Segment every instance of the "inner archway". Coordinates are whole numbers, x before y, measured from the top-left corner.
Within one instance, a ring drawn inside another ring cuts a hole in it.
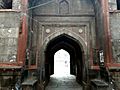
[[[81,44],[80,43],[79,41],[74,38],[68,35],[64,34],[61,35],[56,37],[49,41],[49,42],[46,47],[45,54],[45,82],[47,83],[51,80],[51,76],[55,74],[55,72],[56,72],[54,68],[55,68],[55,64],[54,57],[57,51],[62,50],[60,49],[67,51],[68,54],[69,52],[70,60],[68,61],[69,63],[69,72],[72,77],[73,75],[74,80],[76,78],[75,82],[76,80],[78,83],[82,83],[83,77],[83,75],[84,71],[83,73],[84,65],[85,65],[84,62],[84,51]],[[58,70],[59,71],[59,75],[61,75],[64,71],[62,72]]]
[[[70,54],[66,51],[63,49],[61,49],[57,51],[54,55],[54,76],[59,77],[67,76],[70,75]]]

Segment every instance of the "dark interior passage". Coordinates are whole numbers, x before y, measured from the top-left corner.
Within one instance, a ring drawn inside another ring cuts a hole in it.
[[[49,42],[45,51],[45,79],[47,83],[50,79],[50,76],[54,74],[54,55],[58,50],[63,49],[67,51],[70,55],[70,74],[76,76],[76,81],[80,83],[82,82],[83,76],[82,77],[83,73],[83,66],[84,68],[83,59],[83,52],[80,45],[77,40],[65,34],[61,35],[53,39]]]

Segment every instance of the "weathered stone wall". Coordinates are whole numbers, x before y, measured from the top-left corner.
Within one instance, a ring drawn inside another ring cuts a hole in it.
[[[120,63],[120,24],[119,26],[120,22],[120,12],[117,12],[117,2],[116,0],[109,0],[109,9],[110,11],[114,11],[115,9],[116,12],[111,12],[110,15],[110,27],[111,35],[112,39],[111,37],[112,44],[112,46],[113,56],[114,62]]]
[[[17,53],[18,37],[20,27],[21,19],[21,13],[16,11],[17,12],[13,11],[10,11],[6,9],[4,9],[5,11],[2,10],[0,13],[0,21],[1,19],[0,24],[0,62],[15,62],[16,60]],[[12,8],[13,10],[20,9],[21,7],[21,0],[13,0],[12,3]]]
[[[8,63],[15,62],[16,60],[17,53],[18,37],[20,26],[20,13],[16,12],[6,12],[2,11],[4,12],[0,12],[0,21],[1,19],[0,24],[0,62],[10,62]]]
[[[110,13],[110,27],[112,39],[111,42],[112,40],[112,47],[113,53],[113,57],[115,61],[115,62],[120,63],[120,13]]]
[[[52,1],[46,0],[34,0],[33,2],[33,6],[37,6],[37,7],[33,9],[33,14],[35,15],[39,15],[43,14],[52,15],[50,14],[55,15],[80,15],[82,13],[87,13],[89,14],[94,12],[94,8],[92,4],[91,0],[74,0],[76,1],[70,0],[50,0]]]
[[[110,17],[109,19],[110,23],[109,22],[110,26],[110,30],[111,36],[112,48],[113,62],[116,63],[120,63],[120,12],[118,11],[117,10],[117,1],[115,0],[109,0],[109,5],[110,15],[109,13]],[[110,70],[113,79],[115,80],[115,85],[117,86],[115,86],[117,90],[119,88],[120,90],[120,72],[118,67],[115,67],[115,69],[111,71]]]

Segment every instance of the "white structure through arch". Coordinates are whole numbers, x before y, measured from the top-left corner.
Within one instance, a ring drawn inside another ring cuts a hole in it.
[[[57,76],[61,76],[59,77],[64,76],[70,75],[70,54],[66,51],[63,49],[61,49],[57,51],[54,55],[54,75]]]

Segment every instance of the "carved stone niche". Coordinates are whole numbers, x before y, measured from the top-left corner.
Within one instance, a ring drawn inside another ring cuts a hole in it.
[[[66,0],[61,0],[59,3],[59,14],[69,14],[69,2]]]

